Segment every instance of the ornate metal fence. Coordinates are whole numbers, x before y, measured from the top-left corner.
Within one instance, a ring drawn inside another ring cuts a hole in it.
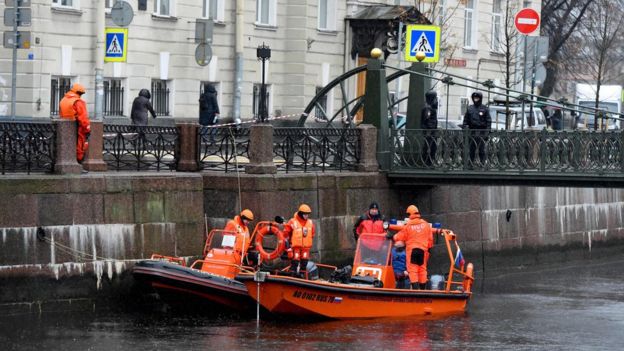
[[[393,158],[392,171],[421,170],[429,170],[447,172],[459,171],[494,172],[499,174],[510,173],[539,174],[566,173],[599,175],[604,174],[620,174],[624,172],[624,150],[621,146],[624,136],[621,132],[553,131],[490,131],[468,130],[401,130],[393,132],[392,154]]]
[[[279,171],[292,172],[308,172],[334,170],[355,170],[360,158],[360,130],[347,128],[342,129],[322,128],[276,128],[274,132],[274,159]]]
[[[103,158],[108,165],[109,169],[116,170],[176,170],[179,157],[179,134],[177,127],[138,126],[124,125],[110,125],[104,124]]]
[[[250,130],[247,128],[211,127],[201,127],[198,134],[199,140],[198,144],[199,148],[198,157],[198,162],[200,169],[213,170],[222,170],[226,172],[235,171],[237,166],[241,168],[245,165],[249,163],[249,140]]]
[[[54,169],[55,155],[55,137],[56,129],[53,124],[41,123],[32,123],[0,122],[0,167],[2,175],[8,172],[25,172],[29,174],[32,172],[52,172]]]

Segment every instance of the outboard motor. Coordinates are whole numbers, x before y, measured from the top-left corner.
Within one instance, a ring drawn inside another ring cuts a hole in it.
[[[349,282],[351,278],[352,266],[348,265],[340,269],[337,269],[333,272],[332,273],[330,277],[330,282],[339,282],[345,284],[349,283]]]

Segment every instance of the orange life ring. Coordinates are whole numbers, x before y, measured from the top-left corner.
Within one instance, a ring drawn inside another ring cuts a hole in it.
[[[263,260],[272,260],[278,258],[285,249],[285,242],[283,233],[279,229],[277,225],[273,224],[269,224],[259,229],[257,233],[256,232],[255,245],[256,249],[260,254]],[[268,234],[275,235],[278,241],[275,250],[271,252],[267,252],[262,245],[264,236]]]

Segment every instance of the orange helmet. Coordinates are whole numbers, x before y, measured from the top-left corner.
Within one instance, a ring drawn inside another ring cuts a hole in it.
[[[254,219],[253,212],[248,209],[244,209],[240,214],[241,219],[246,219],[250,221],[253,221]]]
[[[306,204],[301,204],[299,207],[298,211],[305,214],[308,214],[312,212],[310,207]]]
[[[86,89],[82,84],[78,83],[74,83],[72,86],[71,91],[75,92],[76,93],[82,94],[86,93]]]
[[[406,213],[410,215],[419,214],[419,210],[415,205],[411,205],[406,209]]]

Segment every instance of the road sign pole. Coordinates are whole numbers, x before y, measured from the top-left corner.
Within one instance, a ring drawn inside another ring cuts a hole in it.
[[[16,75],[17,71],[17,47],[19,42],[18,29],[18,0],[14,1],[14,11],[13,32],[13,36],[14,40],[12,52],[12,85],[11,116],[12,120],[16,118],[16,89],[17,79]]]
[[[532,117],[533,115],[533,110],[534,106],[533,97],[536,80],[536,71],[538,52],[538,37],[535,37],[534,42],[534,55],[532,64],[531,85],[531,98],[530,111],[529,116]]]
[[[522,86],[522,91],[523,95],[525,95],[526,89],[526,79],[527,53],[528,49],[527,47],[528,35],[524,35],[523,61]],[[523,97],[521,105],[521,110],[522,116],[520,117],[521,119],[521,130],[524,130],[524,119],[525,105],[525,101],[524,97]]]

